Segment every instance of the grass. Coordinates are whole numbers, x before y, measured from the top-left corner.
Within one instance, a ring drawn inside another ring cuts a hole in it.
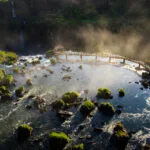
[[[20,141],[25,140],[26,140],[31,136],[33,128],[30,126],[26,124],[21,124],[17,129],[17,136],[18,140],[22,140]]]
[[[84,150],[84,144],[82,142],[81,144],[75,145],[73,146],[73,150]]]
[[[105,88],[99,88],[97,93],[97,97],[100,98],[107,99],[111,98],[111,91],[109,89]]]
[[[99,107],[99,111],[106,115],[110,116],[114,115],[115,111],[114,107],[113,106],[113,105],[108,102],[109,103],[101,103]]]
[[[125,96],[125,90],[121,88],[120,90],[119,88],[119,96],[121,97]]]
[[[17,61],[18,57],[16,53],[3,51],[4,50],[0,50],[0,64],[12,65]]]
[[[94,111],[94,103],[89,100],[88,100],[84,101],[84,102],[81,107],[80,110],[81,113],[85,115],[89,114],[93,109]]]
[[[79,98],[79,93],[77,92],[68,92],[64,94],[63,93],[62,100],[66,103],[71,103],[75,101]]]

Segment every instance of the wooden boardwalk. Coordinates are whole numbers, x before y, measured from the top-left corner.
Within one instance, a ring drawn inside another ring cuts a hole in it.
[[[111,63],[112,58],[113,59],[117,59],[122,60],[122,63],[125,63],[126,61],[130,61],[138,64],[140,66],[138,66],[140,69],[141,65],[146,71],[150,72],[150,66],[145,64],[144,62],[131,59],[132,58],[125,57],[118,55],[110,54],[94,53],[88,53],[84,52],[86,53],[80,52],[64,51],[58,51],[54,52],[54,53],[57,58],[58,59],[59,59],[59,55],[65,55],[65,59],[68,60],[68,57],[72,55],[73,56],[79,56],[80,58],[81,63],[83,61],[83,57],[86,56],[95,56],[95,61],[98,61],[98,57],[101,57],[108,58],[109,63]]]

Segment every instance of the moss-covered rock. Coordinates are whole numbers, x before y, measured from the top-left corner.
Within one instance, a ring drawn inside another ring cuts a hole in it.
[[[17,54],[16,54],[12,52],[8,52],[1,50],[0,51],[0,64],[12,65],[13,64],[17,61],[18,58]]]
[[[49,136],[49,138],[50,150],[63,150],[63,148],[64,148],[66,144],[70,142],[70,139],[65,133],[61,132],[51,132]]]
[[[7,74],[7,76],[6,74],[2,82],[3,84],[3,85],[7,86],[11,86],[13,83],[14,79],[12,75],[11,74]]]
[[[100,98],[107,99],[111,99],[112,98],[111,93],[111,91],[109,89],[105,88],[99,88],[97,93],[97,97]]]
[[[17,139],[20,141],[22,141],[26,140],[31,136],[33,128],[30,126],[26,124],[23,124],[19,125],[19,126],[16,131],[17,135]]]
[[[5,86],[0,86],[0,91],[1,101],[6,101],[11,99],[11,93],[8,89],[7,90]]]
[[[125,96],[125,90],[123,89],[119,89],[119,96],[121,97]]]
[[[48,50],[46,53],[46,57],[48,58],[53,56],[54,53],[53,50]]]
[[[119,122],[118,122],[115,127],[114,130],[114,132],[111,139],[112,142],[115,143],[116,147],[119,149],[124,149],[129,139],[129,136],[126,130],[123,125]]]
[[[56,64],[56,60],[53,58],[51,58],[50,61],[52,65],[55,65]]]
[[[64,94],[63,93],[62,100],[66,103],[72,103],[78,99],[79,97],[79,93],[77,92],[68,92]]]
[[[114,105],[112,105],[109,103],[101,103],[99,107],[98,106],[99,111],[106,115],[111,116],[113,116],[115,112],[115,110],[113,106]]]
[[[33,60],[32,63],[32,65],[35,65],[40,64],[40,60]]]
[[[82,142],[81,144],[75,145],[73,146],[72,150],[84,150],[84,144]]]
[[[19,87],[19,88],[15,90],[15,93],[17,97],[22,97],[25,91],[24,87],[23,86]]]
[[[81,69],[82,71],[83,67],[82,64],[81,66],[80,64],[79,69]]]
[[[4,70],[5,69],[0,69],[0,84],[2,84],[2,82],[6,74]]]
[[[26,83],[29,87],[30,86],[34,83],[32,83],[32,79],[27,79]]]
[[[53,108],[57,110],[62,108],[65,104],[63,100],[61,99],[57,100],[52,104],[52,106]]]
[[[13,68],[13,73],[15,74],[19,74],[20,72],[20,68]]]
[[[94,111],[94,103],[89,100],[88,100],[84,101],[84,102],[81,107],[80,110],[80,112],[84,115],[88,115],[93,109]]]

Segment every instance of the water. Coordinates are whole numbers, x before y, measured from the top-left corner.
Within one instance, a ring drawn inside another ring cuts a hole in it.
[[[100,146],[102,150],[103,149],[107,149],[109,144],[109,140],[113,131],[114,124],[118,121],[122,122],[128,131],[132,131],[137,132],[135,136],[130,142],[127,146],[127,149],[131,149],[135,144],[133,141],[136,141],[136,144],[140,143],[145,143],[149,139],[150,135],[150,124],[149,120],[150,114],[150,90],[140,90],[141,85],[134,83],[141,80],[141,77],[135,72],[126,68],[124,65],[120,65],[119,61],[113,64],[107,64],[105,59],[103,57],[103,62],[99,63],[64,62],[58,63],[54,66],[50,65],[49,60],[43,57],[40,64],[36,66],[29,65],[25,71],[25,75],[14,75],[17,82],[16,88],[23,85],[27,88],[30,89],[28,94],[26,96],[32,94],[39,95],[45,98],[48,105],[59,97],[64,93],[68,91],[78,91],[82,97],[94,100],[98,89],[100,87],[108,88],[112,91],[113,99],[108,101],[117,109],[117,105],[123,105],[122,114],[119,116],[114,116],[112,119],[102,116],[95,108],[94,112],[94,116],[92,117],[83,118],[78,109],[72,108],[71,107],[70,111],[74,112],[74,115],[62,123],[56,115],[57,114],[48,107],[47,111],[43,113],[36,109],[28,110],[24,107],[32,101],[25,98],[19,101],[17,105],[13,105],[15,101],[4,104],[0,104],[0,142],[3,143],[8,137],[12,135],[18,123],[31,123],[34,128],[33,133],[35,137],[41,134],[48,134],[52,130],[60,130],[66,132],[72,138],[74,142],[81,142],[78,137],[85,136],[92,133],[93,137],[89,144],[86,140],[83,140],[86,149],[93,150],[99,149]],[[93,127],[102,127],[101,122],[106,122],[106,126],[103,126],[105,132],[99,135],[93,133]],[[118,98],[118,89],[124,88],[126,92],[126,96],[122,98]],[[30,88],[25,85],[26,81],[28,78],[32,78],[33,82],[33,86]],[[63,65],[71,68],[72,72],[66,72],[61,69]],[[68,81],[63,81],[62,78],[67,75],[72,76],[72,79]],[[78,131],[78,127],[82,124],[86,124],[85,128],[81,131]],[[39,56],[27,57],[28,61],[32,61],[32,59],[38,59]],[[130,68],[134,68],[138,65],[130,62],[129,63]],[[12,67],[6,68],[7,73],[12,73]],[[54,71],[54,74],[50,74],[46,69],[50,69]],[[18,61],[17,66],[21,67],[24,64]],[[88,94],[84,94],[83,90],[89,90]],[[77,67],[82,64],[83,68],[82,70]],[[96,100],[100,103],[107,100]],[[76,56],[72,56],[72,60],[78,57]],[[4,144],[6,149],[8,149],[8,145]],[[49,77],[44,77],[45,73]],[[25,149],[29,149],[26,144]],[[37,74],[37,78],[33,77]],[[61,56],[62,59],[65,56]],[[93,146],[92,143],[96,143]],[[88,60],[88,57],[85,59]]]
[[[12,18],[16,18],[16,13],[14,5],[14,1],[13,0],[9,1],[11,2],[12,8]]]

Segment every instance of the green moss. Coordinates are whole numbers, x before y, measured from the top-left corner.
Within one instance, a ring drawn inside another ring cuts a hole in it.
[[[6,75],[4,70],[2,69],[0,69],[0,82],[1,84],[5,76]]]
[[[70,139],[65,133],[61,132],[51,132],[49,136],[50,148],[52,150],[62,150],[65,146],[66,144],[70,142]]]
[[[13,73],[18,74],[20,73],[20,68],[14,68],[13,71]]]
[[[125,90],[123,89],[119,89],[119,96],[122,97],[125,95]]]
[[[32,65],[35,65],[40,64],[40,60],[34,60],[33,62],[32,60]]]
[[[98,99],[99,98],[108,99],[112,98],[111,93],[111,91],[109,89],[105,88],[99,88],[97,94]]]
[[[11,65],[15,63],[17,61],[18,57],[15,53],[11,52],[7,52],[2,50],[0,50],[0,64],[4,64]]]
[[[17,97],[22,97],[25,90],[23,86],[19,87],[19,88],[15,90],[15,93]]]
[[[66,103],[71,103],[75,101],[79,98],[79,93],[77,92],[68,92],[66,93],[62,96],[62,100]]]
[[[112,107],[114,106],[109,103],[101,103],[99,107],[98,107],[100,112],[101,112],[106,115],[110,116],[114,115],[115,111],[114,107]]]
[[[48,50],[46,53],[46,57],[49,58],[49,57],[53,56],[54,52],[52,50]]]
[[[53,58],[51,58],[50,61],[52,65],[55,65],[56,64],[56,60]]]
[[[26,84],[30,86],[32,85],[32,79],[27,79]]]
[[[61,109],[65,104],[63,100],[61,99],[58,100],[52,104],[53,108],[57,109]]]
[[[25,140],[26,140],[31,136],[33,128],[30,126],[26,124],[24,124],[20,125],[17,129],[17,136],[18,140],[22,140],[20,141]]]
[[[2,101],[6,101],[11,99],[11,93],[8,89],[7,90],[5,86],[0,86],[0,93],[1,99]]]
[[[84,150],[84,144],[82,142],[81,144],[75,145],[74,144],[73,150]]]
[[[13,82],[14,79],[12,75],[10,74],[9,74],[5,75],[5,76],[2,82],[3,82],[3,85],[7,86],[11,86]]]
[[[94,108],[94,103],[89,100],[86,100],[82,105],[80,109],[80,112],[85,115],[89,114]]]

